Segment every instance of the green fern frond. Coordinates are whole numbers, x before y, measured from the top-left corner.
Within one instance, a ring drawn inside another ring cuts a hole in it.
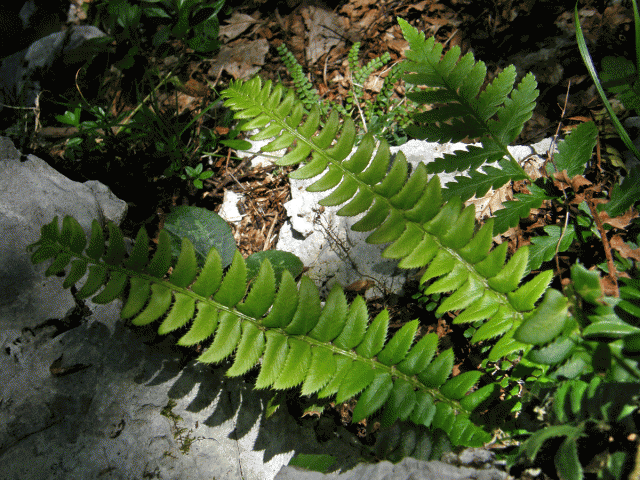
[[[360,68],[359,63],[358,56],[360,48],[360,42],[355,42],[349,52],[348,60],[352,78],[352,83],[356,99],[353,101],[358,101],[358,97],[360,97],[364,89],[364,84],[373,72],[383,67],[391,58],[390,54],[388,52],[384,52],[381,56],[372,59],[364,66]]]
[[[512,461],[523,455],[533,462],[545,441],[555,437],[564,437],[555,457],[556,470],[561,478],[583,478],[583,468],[578,456],[579,438],[609,431],[624,438],[639,429],[636,421],[640,391],[640,332],[637,315],[640,311],[633,304],[640,296],[637,280],[627,280],[621,290],[622,300],[604,296],[597,271],[589,271],[578,263],[571,268],[571,284],[567,291],[572,301],[572,315],[560,323],[554,316],[535,316],[526,320],[514,335],[520,341],[538,344],[523,360],[549,366],[540,381],[528,382],[527,387],[532,395],[542,399],[551,397],[550,409],[543,405],[546,426],[535,432],[521,446]],[[612,460],[603,465],[603,472],[609,471],[611,478],[622,478],[622,466],[633,459],[633,454],[624,449],[607,452]],[[616,311],[618,305],[632,316],[628,322],[619,317]],[[559,294],[553,294],[556,302],[566,303],[567,299]]]
[[[479,446],[491,438],[488,433],[470,422],[469,414],[487,394],[479,391],[466,395],[479,380],[480,372],[467,372],[450,379],[454,358],[451,348],[437,356],[437,334],[428,334],[414,344],[418,321],[409,322],[387,341],[389,314],[384,310],[369,324],[366,303],[359,297],[349,306],[341,288],[334,286],[322,308],[317,288],[307,277],[302,277],[299,287],[286,269],[276,292],[273,269],[268,261],[263,262],[257,277],[249,285],[245,261],[238,251],[224,276],[219,255],[214,248],[209,252],[203,270],[198,272],[193,245],[185,238],[177,262],[170,271],[172,260],[170,239],[165,230],[160,231],[156,253],[149,261],[147,234],[141,229],[131,255],[126,257],[122,232],[114,225],[109,223],[109,237],[105,250],[104,235],[95,220],[88,246],[81,226],[71,217],[65,217],[60,232],[57,218],[43,227],[40,240],[31,246],[33,263],[53,260],[46,273],[50,275],[62,272],[73,262],[64,283],[68,288],[89,270],[89,277],[77,294],[80,299],[92,297],[95,303],[107,303],[125,294],[121,317],[139,326],[159,322],[158,333],[181,332],[178,345],[210,344],[197,359],[205,363],[216,363],[233,356],[233,363],[226,375],[240,375],[261,364],[255,388],[285,389],[301,385],[302,395],[317,393],[320,398],[335,395],[338,403],[359,395],[360,399],[353,412],[353,421],[358,422],[384,407],[383,422],[389,425],[399,418],[421,425],[442,428],[458,445]]]
[[[559,386],[554,386],[555,390],[550,411],[546,412],[550,425],[537,431],[521,444],[513,460],[524,455],[531,461],[535,460],[541,448],[547,440],[556,437],[564,438],[554,458],[556,470],[561,478],[583,478],[583,469],[578,454],[579,449],[578,440],[591,434],[608,429],[615,425],[619,431],[614,434],[625,436],[637,432],[638,427],[633,417],[638,408],[637,398],[640,393],[640,387],[637,383],[607,382],[595,375],[590,381],[572,380],[561,382]],[[600,474],[609,471],[609,478],[623,478],[620,471],[609,463],[602,466]],[[618,458],[617,465],[623,465],[633,458],[633,453],[625,451],[619,451],[612,454]],[[594,437],[594,443],[599,441]]]
[[[606,380],[622,382],[640,382],[640,371],[636,349],[633,345],[636,338],[640,338],[640,331],[636,317],[629,323],[616,314],[616,308],[619,303],[624,311],[626,307],[637,313],[629,299],[640,297],[640,293],[632,287],[635,281],[629,281],[625,287],[623,295],[626,299],[621,303],[619,299],[604,296],[600,282],[600,275],[595,271],[589,271],[579,264],[575,264],[571,269],[572,293],[575,297],[571,310],[571,315],[560,322],[555,316],[534,315],[526,319],[513,336],[520,341],[539,346],[529,351],[525,358],[538,364],[549,366],[546,376],[552,379],[575,379],[598,372],[604,372]],[[556,292],[554,302],[563,302],[563,309],[568,307],[566,299]]]
[[[470,139],[479,139],[483,147],[469,147],[469,152],[458,152],[428,166],[429,174],[441,171],[469,171],[470,176],[476,174],[476,169],[486,162],[500,161],[500,165],[503,169],[510,165],[511,177],[496,169],[485,170],[483,181],[479,186],[479,190],[473,193],[480,197],[489,185],[496,189],[510,180],[529,179],[526,173],[509,152],[507,146],[513,142],[532,113],[538,93],[534,77],[528,73],[514,89],[516,74],[514,65],[507,67],[480,93],[486,74],[486,68],[484,62],[475,62],[472,53],[460,57],[460,48],[455,46],[442,56],[442,46],[409,25],[406,21],[399,19],[399,24],[411,48],[406,53],[407,61],[404,65],[406,82],[427,88],[407,93],[407,97],[420,104],[444,104],[439,107],[415,116],[416,124],[406,130],[414,137],[438,142],[459,141],[466,137]],[[447,197],[460,196],[465,200],[472,196],[474,181],[467,181],[462,177],[457,177],[458,184],[449,183]]]
[[[439,178],[435,175],[429,182],[426,167],[421,163],[409,177],[408,164],[403,154],[399,153],[391,166],[389,146],[382,140],[377,147],[373,136],[367,134],[351,157],[347,160],[355,144],[355,125],[349,117],[340,125],[338,115],[333,111],[323,128],[319,131],[319,111],[315,108],[305,120],[303,105],[281,86],[272,87],[269,81],[263,87],[258,77],[246,83],[235,82],[222,94],[227,98],[225,105],[236,111],[236,117],[248,120],[244,128],[263,128],[256,138],[275,137],[265,148],[266,152],[292,146],[291,151],[278,161],[278,165],[294,165],[311,158],[304,166],[291,174],[291,178],[304,179],[322,175],[307,190],[318,192],[334,189],[320,204],[326,206],[342,205],[337,214],[349,216],[364,214],[351,228],[356,231],[371,232],[365,241],[376,244],[389,244],[382,254],[385,258],[398,259],[400,268],[415,268],[428,267],[422,282],[440,277],[428,293],[450,292],[452,298],[440,307],[439,313],[458,310],[457,323],[487,320],[481,332],[485,339],[503,336],[490,355],[491,359],[527,348],[525,344],[514,341],[512,334],[525,317],[520,304],[511,302],[508,294],[518,292],[518,284],[527,272],[528,249],[523,247],[512,260],[505,264],[505,251],[499,249],[490,253],[494,221],[490,220],[475,233],[475,211],[473,205],[463,210],[460,198],[453,197],[443,206]],[[540,284],[528,292],[534,302],[542,297],[547,285]],[[511,164],[507,163],[505,168],[512,177]]]
[[[507,201],[503,203],[504,208],[495,212],[494,235],[498,235],[519,224],[521,218],[527,218],[533,209],[540,208],[544,201],[553,199],[554,197],[547,194],[546,191],[535,184],[531,184],[527,186],[529,194],[514,194],[515,201]],[[539,268],[540,263],[534,266],[530,259],[530,266],[531,270]],[[530,251],[531,257],[534,253]]]
[[[321,101],[318,93],[309,80],[305,75],[302,67],[293,54],[289,51],[283,42],[277,49],[279,55],[286,67],[293,80],[295,89],[300,98],[303,102],[308,110],[316,105],[320,105],[324,115],[327,113],[327,107]]]

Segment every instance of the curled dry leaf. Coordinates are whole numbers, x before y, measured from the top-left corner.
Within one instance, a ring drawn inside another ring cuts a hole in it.
[[[233,45],[224,45],[221,49],[208,74],[216,79],[224,69],[236,79],[248,79],[257,73],[264,64],[265,57],[269,49],[269,45],[266,39],[257,39],[259,40],[244,42],[238,42]]]
[[[498,210],[504,208],[503,203],[506,201],[513,200],[513,188],[509,182],[496,190],[490,188],[486,194],[481,198],[477,198],[474,196],[465,202],[465,205],[474,204],[476,209],[476,219],[479,221],[494,214]]]
[[[610,243],[611,247],[618,251],[622,257],[626,258],[630,258],[637,261],[640,261],[640,248],[636,249],[632,249],[629,245],[625,243],[619,235],[615,235],[611,238]]]
[[[619,229],[624,229],[630,225],[631,221],[639,215],[638,212],[634,211],[631,209],[624,214],[613,218],[605,211],[599,213],[601,221]]]
[[[605,296],[612,296],[616,297],[619,295],[617,286],[613,282],[609,276],[605,276],[600,278],[600,283],[602,291]]]
[[[375,285],[375,282],[369,279],[363,279],[356,281],[344,288],[345,291],[356,292],[354,293],[363,294]]]
[[[236,12],[234,12],[229,20],[227,20],[227,23],[219,28],[219,36],[227,42],[236,38],[246,30],[258,21],[249,15]]]
[[[577,175],[572,178],[568,177],[567,171],[566,169],[561,172],[554,173],[555,180],[554,183],[558,189],[564,190],[570,186],[573,190],[577,192],[582,186],[592,185],[593,184],[582,175]]]

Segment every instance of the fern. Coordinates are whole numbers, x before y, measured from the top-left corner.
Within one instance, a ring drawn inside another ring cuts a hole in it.
[[[538,365],[546,364],[548,369],[542,383],[534,382],[528,385],[533,395],[539,397],[552,396],[546,426],[533,433],[520,447],[516,455],[511,458],[512,463],[522,457],[534,460],[543,444],[552,437],[564,437],[555,457],[556,470],[561,478],[574,479],[583,478],[583,470],[578,457],[578,451],[587,449],[586,445],[578,445],[581,438],[588,437],[591,443],[597,442],[595,435],[610,431],[607,436],[613,435],[625,438],[638,429],[634,415],[640,405],[640,371],[638,363],[640,348],[640,328],[624,321],[617,315],[615,307],[619,300],[603,295],[598,274],[577,264],[572,267],[572,291],[567,292],[574,300],[572,315],[560,328],[538,320],[527,321],[514,336],[522,341],[539,344],[524,357]],[[634,456],[612,444],[604,469],[614,478],[623,478],[622,472],[633,464]],[[627,311],[637,313],[628,301],[640,298],[637,281],[628,281],[621,291]],[[545,330],[544,338],[539,332]],[[554,379],[557,383],[549,384]]]
[[[351,74],[352,94],[347,98],[347,102],[346,110],[350,112],[359,102],[364,90],[364,85],[368,78],[377,70],[381,68],[390,61],[391,57],[389,53],[385,52],[382,56],[371,59],[363,68],[359,66],[358,56],[360,48],[360,42],[354,43],[349,52],[348,59]]]
[[[403,128],[410,123],[410,110],[402,102],[391,101],[395,85],[400,77],[401,69],[399,63],[392,67],[375,99],[362,101],[365,83],[373,73],[388,63],[391,57],[387,51],[379,57],[371,59],[364,67],[359,65],[360,42],[355,42],[349,50],[348,61],[350,72],[350,89],[343,104],[332,101],[321,100],[320,96],[305,74],[302,67],[291,52],[287,48],[285,44],[281,44],[277,49],[281,58],[293,80],[295,92],[308,111],[317,105],[320,109],[322,122],[330,109],[334,109],[341,115],[345,117],[354,115],[361,120],[360,129],[378,136],[383,135],[401,145],[407,140],[398,136],[403,134]],[[358,140],[362,135],[358,133]]]
[[[65,217],[60,232],[57,218],[43,227],[41,239],[31,246],[33,263],[53,259],[45,275],[57,274],[70,267],[63,284],[67,288],[79,281],[88,269],[89,276],[76,295],[81,299],[91,297],[95,303],[108,303],[127,291],[121,317],[138,326],[160,321],[158,333],[183,332],[177,344],[185,346],[208,342],[209,346],[197,359],[204,363],[217,363],[233,355],[234,361],[226,375],[238,376],[261,364],[255,388],[286,389],[301,385],[301,395],[317,393],[320,398],[335,395],[338,403],[360,394],[360,399],[353,412],[353,421],[358,422],[384,406],[383,423],[390,426],[397,418],[443,429],[457,445],[479,446],[490,439],[490,435],[468,419],[472,410],[491,393],[485,389],[466,395],[479,379],[481,372],[471,371],[450,379],[454,358],[451,348],[436,356],[437,334],[428,334],[412,346],[418,325],[417,319],[408,323],[387,341],[389,314],[385,309],[369,324],[366,303],[360,296],[349,306],[340,287],[334,286],[322,308],[317,288],[305,276],[298,287],[288,271],[284,271],[277,293],[273,269],[268,261],[263,262],[258,275],[248,288],[245,261],[237,251],[230,267],[224,276],[219,255],[214,248],[209,252],[203,270],[198,273],[193,245],[185,238],[177,262],[168,275],[172,261],[170,238],[164,229],[160,232],[156,254],[148,259],[148,234],[141,228],[131,255],[126,256],[122,233],[113,223],[108,225],[109,239],[105,250],[104,236],[98,223],[94,220],[88,246],[83,229],[72,217]]]
[[[515,367],[510,379],[524,378],[528,396],[549,407],[542,425],[513,418],[503,424],[511,434],[529,434],[511,461],[524,457],[534,460],[549,439],[561,438],[554,463],[561,478],[584,478],[577,451],[585,446],[582,438],[599,429],[614,428],[623,435],[637,431],[640,342],[640,284],[636,279],[623,282],[620,300],[604,296],[598,273],[574,264],[564,294],[548,288],[554,273],[545,270],[520,285],[529,271],[568,247],[580,233],[573,227],[547,226],[548,237],[534,238],[532,248],[522,247],[507,261],[506,242],[491,250],[494,232],[511,227],[545,200],[561,201],[546,178],[533,183],[507,150],[530,115],[537,93],[532,75],[527,75],[515,89],[515,69],[508,67],[480,93],[487,69],[455,48],[441,57],[442,48],[399,19],[410,48],[404,68],[408,80],[427,88],[410,93],[415,102],[444,104],[419,116],[413,133],[441,141],[467,136],[483,143],[412,171],[401,152],[392,163],[388,144],[367,133],[354,151],[357,130],[351,117],[341,122],[335,110],[321,127],[321,108],[315,103],[308,111],[292,92],[256,78],[248,82],[233,82],[223,94],[246,130],[259,129],[252,139],[272,139],[263,152],[291,148],[278,165],[304,165],[290,176],[303,179],[317,177],[308,191],[329,192],[320,205],[339,206],[338,215],[360,217],[352,229],[370,233],[366,242],[387,245],[382,257],[398,260],[401,268],[423,268],[424,295],[439,302],[435,314],[457,311],[454,323],[468,323],[471,342],[495,340],[483,364],[505,358]],[[33,263],[51,260],[46,275],[65,273],[64,288],[70,288],[89,272],[77,295],[103,304],[121,296],[126,300],[120,316],[138,326],[159,322],[158,333],[180,332],[179,345],[207,344],[198,360],[207,364],[234,358],[227,375],[241,375],[259,365],[256,388],[285,389],[299,387],[302,395],[335,396],[337,403],[359,396],[352,418],[357,422],[382,409],[383,427],[400,420],[444,431],[455,445],[480,446],[492,436],[478,425],[489,424],[522,406],[515,392],[505,392],[506,401],[478,417],[500,390],[508,388],[509,377],[474,390],[483,372],[474,370],[451,378],[454,358],[451,348],[436,355],[438,341],[436,333],[416,339],[418,320],[409,322],[387,340],[389,315],[385,310],[370,321],[364,300],[358,296],[349,306],[341,287],[333,287],[322,307],[317,288],[304,276],[298,286],[289,272],[284,271],[278,287],[271,263],[264,261],[256,277],[248,281],[246,262],[237,251],[225,274],[217,251],[211,250],[199,272],[192,244],[184,238],[177,264],[173,265],[168,233],[161,230],[155,255],[150,259],[146,231],[140,230],[132,252],[127,256],[121,230],[109,223],[108,243],[95,220],[89,242],[77,221],[65,216],[60,232],[57,219],[42,228],[41,240],[30,246]],[[583,174],[595,142],[594,124],[583,124],[559,146],[559,152],[546,169],[571,176]],[[529,194],[520,194],[494,219],[477,228],[474,206],[463,208],[463,200],[519,178],[528,181]],[[625,451],[612,451],[606,467],[613,478],[620,478],[634,459]],[[613,197],[611,212],[631,206],[634,188],[625,183]],[[433,171],[470,171],[444,191]],[[408,437],[398,451],[425,445],[425,437]]]
[[[277,49],[279,55],[286,67],[293,80],[295,89],[300,98],[303,102],[308,110],[315,106],[320,104],[323,115],[329,110],[326,104],[321,102],[319,95],[317,91],[305,75],[302,67],[298,62],[293,54],[289,51],[283,42]]]
[[[291,174],[291,178],[311,178],[324,173],[308,190],[318,192],[334,189],[319,204],[326,206],[342,206],[337,213],[346,216],[365,215],[351,227],[354,231],[372,232],[365,241],[376,244],[390,243],[383,253],[383,258],[398,259],[400,268],[427,268],[420,282],[437,279],[424,293],[451,292],[450,297],[440,305],[437,314],[459,310],[455,323],[486,322],[471,340],[475,342],[502,336],[488,356],[493,361],[510,353],[525,350],[528,346],[513,339],[513,334],[526,316],[538,315],[534,305],[543,295],[551,278],[550,272],[543,272],[522,287],[518,284],[527,272],[528,248],[522,248],[506,263],[506,243],[492,252],[493,220],[489,220],[476,233],[474,206],[463,208],[460,197],[453,197],[443,206],[441,186],[436,175],[429,182],[427,168],[421,163],[409,177],[407,161],[400,152],[391,166],[388,143],[381,141],[378,146],[372,134],[365,135],[354,154],[347,160],[354,146],[356,137],[354,121],[347,117],[341,126],[337,113],[333,111],[320,131],[320,110],[316,108],[304,119],[304,105],[282,86],[263,85],[258,77],[246,82],[235,82],[222,94],[227,98],[225,105],[236,111],[236,118],[245,120],[244,129],[260,128],[253,140],[275,138],[262,150],[272,151],[291,146],[292,150],[278,161],[277,165],[294,165],[312,158],[304,166]],[[501,137],[519,130],[514,124],[511,103],[499,109],[495,94],[481,96],[476,102],[483,119],[498,113],[498,121],[485,121],[487,130]],[[400,20],[411,47],[407,58],[419,58],[424,46],[413,38],[412,28]],[[541,314],[562,316],[565,310],[558,305],[555,310],[544,303],[540,307]],[[496,170],[512,179],[522,168],[506,161],[506,170]],[[444,55],[440,69],[451,68],[451,56]],[[468,78],[468,69],[457,73]],[[488,88],[491,93],[502,87]],[[526,116],[514,116],[522,122]]]
[[[444,103],[442,107],[418,115],[415,120],[423,123],[412,128],[409,132],[416,137],[438,142],[459,141],[466,137],[481,140],[483,147],[476,147],[467,152],[446,156],[443,162],[435,162],[433,173],[437,173],[436,164],[448,171],[475,169],[486,161],[491,162],[507,157],[515,172],[519,172],[522,178],[529,178],[506,148],[519,134],[525,121],[530,118],[538,94],[533,74],[526,75],[515,90],[513,86],[516,74],[515,67],[509,66],[480,94],[480,89],[485,79],[486,68],[483,62],[474,62],[473,54],[469,53],[460,58],[460,47],[454,47],[442,56],[442,45],[435,43],[433,38],[425,40],[424,33],[419,32],[403,20],[399,19],[400,26],[411,48],[406,54],[408,61],[404,69],[410,73],[404,77],[408,83],[427,86],[427,90],[410,92],[406,95],[415,102],[427,104]]]
[[[510,460],[513,466],[518,459],[525,458],[531,461],[535,460],[545,443],[553,438],[562,438],[554,456],[555,469],[560,478],[575,480],[584,478],[584,470],[579,458],[579,452],[583,453],[592,446],[593,455],[599,455],[603,460],[603,464],[599,466],[599,476],[608,474],[607,478],[627,478],[624,473],[629,471],[634,459],[629,453],[612,444],[611,451],[607,451],[607,445],[598,447],[599,439],[605,431],[608,436],[615,435],[619,440],[637,432],[637,426],[632,417],[639,407],[637,399],[640,394],[640,385],[636,383],[610,383],[603,381],[601,377],[595,376],[590,381],[576,380],[568,380],[554,386],[554,396],[550,403],[549,411],[545,411],[548,426],[537,431],[521,444],[517,452]],[[548,394],[550,389],[543,390]],[[605,452],[597,450],[604,448]]]

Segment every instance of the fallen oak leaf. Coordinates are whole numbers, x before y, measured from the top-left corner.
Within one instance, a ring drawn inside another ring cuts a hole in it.
[[[613,282],[609,276],[605,276],[600,278],[600,284],[602,291],[605,296],[609,296],[618,297],[618,287]]]

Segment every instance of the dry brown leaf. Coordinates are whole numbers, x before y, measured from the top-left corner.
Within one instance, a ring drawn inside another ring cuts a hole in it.
[[[484,218],[490,216],[498,210],[503,209],[503,202],[513,199],[513,193],[512,186],[508,183],[496,190],[490,189],[484,196],[478,199],[475,196],[465,202],[465,205],[474,204],[476,209],[476,219],[479,221]]]
[[[403,55],[405,51],[409,48],[409,44],[406,40],[402,39],[395,38],[391,40],[388,40],[386,44],[388,49],[396,52],[401,55]]]
[[[345,291],[354,292],[359,294],[363,294],[375,285],[375,282],[369,279],[362,279],[356,281],[349,285],[344,288]]]
[[[571,204],[578,205],[582,203],[585,199],[585,195],[581,193],[582,194],[576,194],[574,198],[568,203]]]
[[[620,216],[612,218],[609,216],[607,212],[600,212],[599,215],[603,223],[606,223],[616,228],[623,229],[627,227],[634,218],[638,217],[638,212],[631,209],[624,214]]]
[[[269,43],[264,39],[258,39],[253,41],[241,42],[230,45],[223,45],[208,74],[216,79],[223,70],[226,71],[236,79],[248,79],[257,73],[264,64],[265,57],[269,49]]]
[[[220,26],[219,31],[219,37],[227,42],[236,38],[246,30],[258,21],[249,15],[236,12],[234,12],[225,25]]]
[[[582,186],[592,185],[592,182],[591,182],[581,175],[577,175],[572,178],[568,178],[568,174],[566,169],[561,172],[555,172],[553,175],[555,179],[554,183],[558,189],[564,190],[570,186],[573,190],[577,192]]]
[[[636,249],[632,249],[629,245],[625,243],[619,235],[614,235],[610,241],[610,245],[616,250],[625,258],[632,258],[633,260],[640,261],[640,248]]]
[[[573,190],[577,192],[582,186],[592,185],[592,183],[583,176],[581,175],[576,175],[571,179],[571,183]]]
[[[347,37],[341,17],[335,12],[312,6],[301,8],[301,14],[304,19],[307,28],[308,46],[306,52],[307,61],[312,65],[319,59],[337,45],[344,42],[343,38]]]
[[[423,1],[411,4],[410,7],[413,10],[422,11],[425,9],[426,5],[432,3],[432,0],[423,0]]]
[[[600,278],[600,282],[601,288],[605,296],[618,296],[618,289],[609,276],[605,276]]]
[[[554,185],[558,188],[562,190],[564,190],[568,187],[570,186],[570,180],[568,177],[567,171],[563,170],[562,172],[557,172],[553,173],[554,181]]]
[[[377,75],[376,76],[372,75],[365,81],[364,86],[365,89],[371,91],[378,93],[382,90],[382,87],[384,83],[384,79]]]

